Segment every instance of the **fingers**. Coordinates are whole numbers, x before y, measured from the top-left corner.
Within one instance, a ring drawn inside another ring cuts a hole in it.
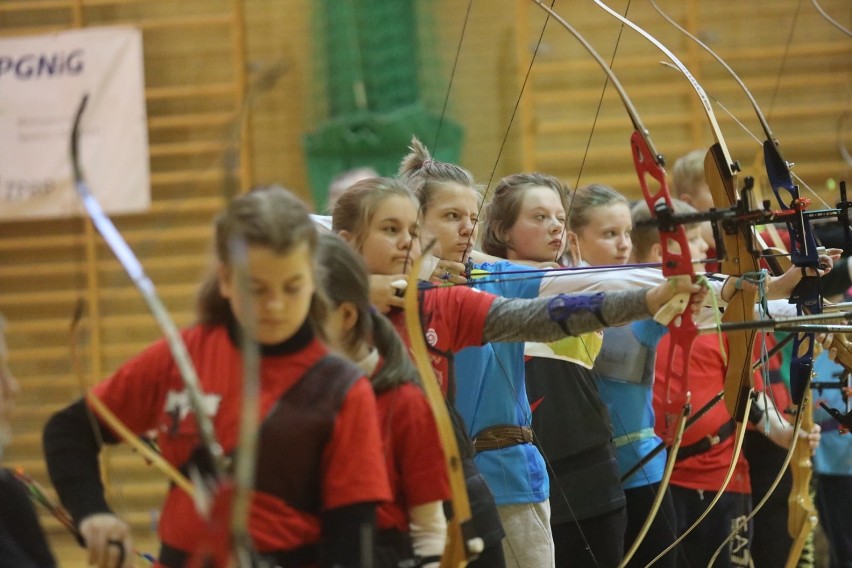
[[[403,295],[407,278],[405,274],[399,274],[395,275],[370,275],[370,303],[381,313],[386,313],[393,307],[403,307],[404,303]]]
[[[387,313],[392,307],[403,308],[405,303],[404,297],[400,295],[393,295],[389,297],[388,296],[385,308],[381,313]]]
[[[806,434],[808,439],[810,450],[816,450],[820,444],[821,436],[821,428],[819,424],[815,424],[811,431]]]
[[[86,544],[89,565],[101,568],[129,568],[133,566],[132,541],[129,525],[115,515],[105,513],[88,516],[82,521],[79,528],[81,534]]]
[[[464,264],[447,260],[440,260],[433,271],[432,278],[456,284],[463,284],[467,282],[467,278],[464,276],[466,272],[466,268]]]
[[[829,257],[835,262],[841,258],[843,253],[843,249],[837,248],[828,248],[823,254]]]

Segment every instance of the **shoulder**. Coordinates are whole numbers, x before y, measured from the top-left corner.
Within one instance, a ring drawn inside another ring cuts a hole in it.
[[[407,382],[383,392],[377,396],[377,399],[398,408],[405,408],[412,409],[420,407],[428,408],[428,402],[424,393],[420,387],[413,383]]]

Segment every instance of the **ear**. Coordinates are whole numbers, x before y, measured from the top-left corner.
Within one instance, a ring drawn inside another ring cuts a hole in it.
[[[353,245],[354,240],[352,235],[349,231],[345,230],[342,230],[337,233],[342,239],[348,243],[348,244]]]
[[[578,266],[582,260],[577,234],[569,229],[566,233],[566,249],[564,255],[567,255],[570,259],[572,266]]]
[[[651,245],[649,254],[650,254],[652,259],[656,262],[662,261],[663,256],[663,252],[661,243],[655,243]]]
[[[348,333],[357,325],[359,316],[357,308],[350,302],[344,302],[339,306],[342,312],[342,325],[343,331]]]
[[[230,267],[225,264],[220,262],[217,268],[218,286],[220,294],[226,299],[230,299],[232,296],[231,275],[232,277]]]

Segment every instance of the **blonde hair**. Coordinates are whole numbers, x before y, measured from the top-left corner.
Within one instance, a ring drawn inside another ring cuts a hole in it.
[[[427,149],[416,137],[412,137],[409,154],[405,156],[401,162],[398,174],[399,178],[407,183],[419,201],[421,213],[426,213],[436,191],[442,187],[451,183],[469,187],[477,193],[480,199],[482,194],[481,188],[477,186],[471,173],[458,165],[434,160]]]
[[[592,184],[579,188],[574,192],[568,214],[568,228],[577,234],[590,223],[591,219],[589,214],[590,210],[605,206],[622,203],[629,208],[629,201],[620,193],[611,187],[601,184]]]
[[[360,251],[367,235],[366,229],[370,224],[380,204],[389,197],[398,195],[411,199],[416,209],[418,205],[417,199],[408,186],[402,181],[394,178],[376,177],[359,181],[339,197],[335,205],[332,217],[332,230],[335,234],[346,230],[353,238],[353,248]]]
[[[630,234],[633,244],[633,253],[635,258],[646,258],[653,245],[660,243],[660,234],[657,226],[646,222],[654,218],[645,200],[640,200],[631,207],[631,216],[633,223],[633,229]],[[679,199],[672,199],[673,208],[676,215],[683,214],[696,213],[697,211],[694,207]],[[698,225],[698,223],[687,224],[684,229],[690,229]]]
[[[699,149],[690,152],[675,161],[672,172],[672,182],[675,195],[685,195],[695,196],[698,189],[706,180],[704,168],[705,150]]]

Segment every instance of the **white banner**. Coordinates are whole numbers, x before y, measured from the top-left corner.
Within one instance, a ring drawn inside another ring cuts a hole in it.
[[[74,189],[70,149],[70,138],[75,114],[83,96],[88,93],[89,99],[81,122],[80,151],[83,174],[91,190],[108,213],[126,213],[144,211],[150,207],[150,178],[141,32],[128,26],[83,29],[44,35],[0,39],[0,220],[71,216],[83,214]]]

